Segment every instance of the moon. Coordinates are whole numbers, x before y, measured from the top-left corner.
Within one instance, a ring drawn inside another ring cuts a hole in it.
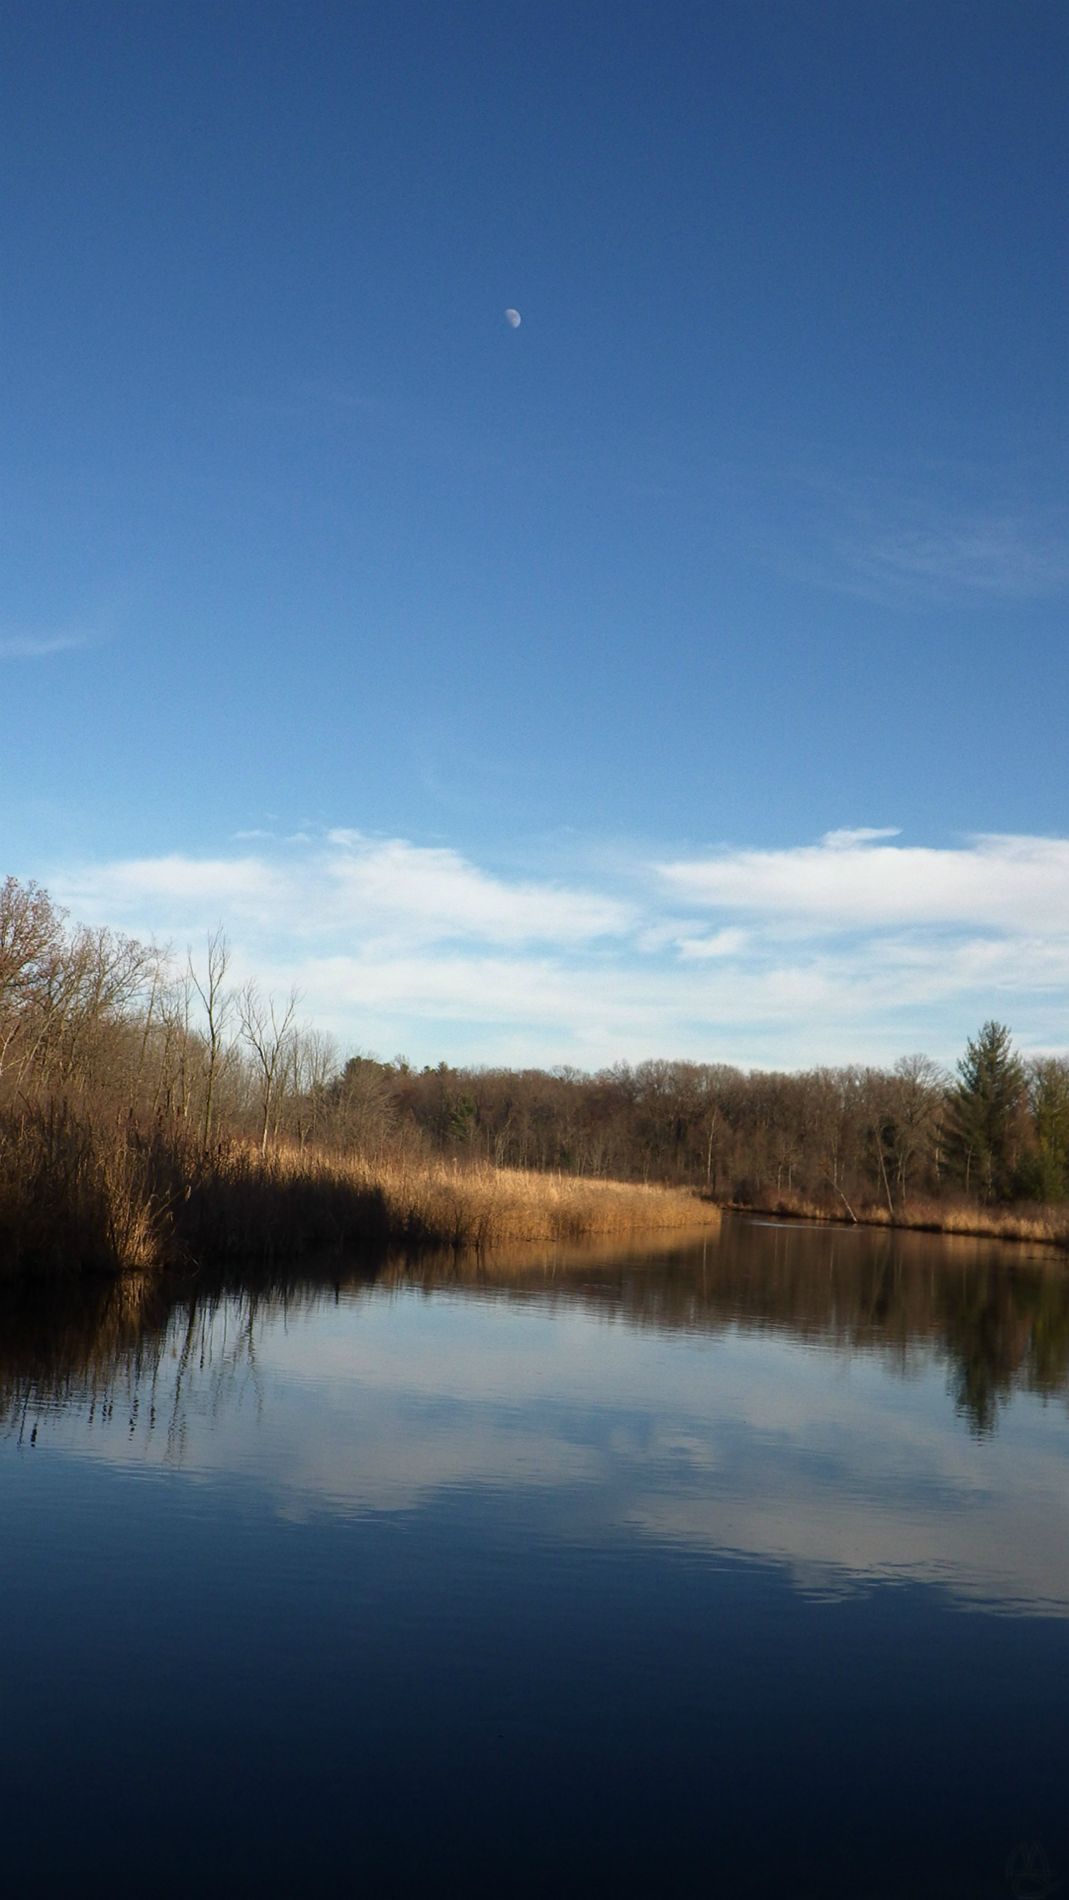
[[[517,309],[509,307],[505,312],[505,319],[511,328],[516,329],[520,327],[522,319],[520,313]]]

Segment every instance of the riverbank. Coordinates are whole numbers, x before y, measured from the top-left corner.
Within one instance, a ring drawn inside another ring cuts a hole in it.
[[[267,1260],[326,1247],[392,1244],[479,1247],[716,1225],[720,1210],[688,1191],[426,1158],[376,1157],[283,1147],[262,1154],[252,1144],[229,1138],[205,1148],[174,1128],[141,1129],[128,1122],[102,1123],[54,1104],[0,1120],[0,1274],[148,1271],[237,1260]]]
[[[1069,1206],[1042,1206],[1032,1205],[987,1207],[962,1200],[914,1199],[891,1211],[884,1203],[818,1202],[791,1191],[780,1191],[753,1201],[723,1203],[726,1211],[842,1226],[861,1225],[1047,1245],[1069,1251]]]

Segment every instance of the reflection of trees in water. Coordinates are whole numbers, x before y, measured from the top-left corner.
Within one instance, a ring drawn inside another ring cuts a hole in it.
[[[994,1429],[1001,1408],[1016,1390],[1062,1395],[1069,1384],[1069,1275],[1061,1263],[981,1241],[872,1230],[777,1227],[728,1220],[718,1235],[626,1250],[614,1241],[562,1249],[527,1247],[487,1257],[446,1254],[341,1265],[329,1276],[279,1272],[227,1280],[164,1281],[141,1276],[54,1290],[5,1288],[0,1306],[0,1425],[26,1440],[47,1413],[79,1411],[87,1422],[163,1441],[166,1454],[182,1460],[191,1416],[213,1416],[243,1403],[264,1404],[256,1344],[264,1326],[373,1289],[478,1290],[484,1295],[613,1313],[631,1325],[664,1330],[774,1332],[844,1350],[876,1353],[907,1377],[934,1355],[945,1360],[954,1405],[976,1433]]]
[[[956,1284],[944,1289],[940,1317],[955,1403],[977,1433],[993,1430],[1000,1409],[1018,1386],[1045,1395],[1064,1392],[1069,1374],[1069,1275],[1059,1270],[1008,1273],[987,1267],[957,1276]]]
[[[844,1350],[876,1353],[908,1377],[935,1354],[948,1365],[948,1385],[956,1407],[976,1433],[993,1430],[1001,1407],[1017,1389],[1055,1396],[1069,1388],[1069,1275],[1061,1258],[968,1237],[932,1236],[897,1230],[778,1225],[726,1220],[721,1231],[673,1258],[666,1250],[627,1258],[617,1249],[599,1261],[588,1252],[532,1264],[521,1257],[433,1262],[404,1271],[428,1285],[495,1285],[510,1295],[620,1311],[630,1324],[664,1329],[770,1331]]]
[[[166,1453],[180,1462],[185,1449],[190,1406],[215,1414],[250,1390],[260,1402],[256,1349],[257,1322],[262,1303],[258,1292],[188,1291],[138,1276],[55,1290],[52,1298],[7,1290],[0,1312],[0,1425],[33,1443],[42,1420],[57,1411],[80,1413],[88,1429],[125,1428],[128,1438],[161,1439]]]

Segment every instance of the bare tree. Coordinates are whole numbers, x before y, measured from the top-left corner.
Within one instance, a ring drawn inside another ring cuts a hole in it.
[[[64,1084],[92,1076],[102,1081],[106,1065],[104,1053],[109,1043],[115,1048],[115,1029],[127,1027],[132,1007],[143,994],[156,960],[154,951],[131,938],[105,929],[80,928],[73,934],[63,959],[63,979],[59,988],[57,1064]]]
[[[157,1053],[157,1072],[152,1104],[153,1113],[165,1112],[183,1122],[187,1120],[190,1110],[190,1061],[194,1040],[191,1024],[193,984],[187,967],[167,982],[160,1000],[158,1025],[155,1038]]]
[[[892,1112],[891,1147],[900,1199],[906,1201],[911,1176],[936,1163],[947,1077],[939,1066],[924,1054],[914,1054],[898,1059],[888,1085]]]
[[[293,1020],[299,998],[297,990],[292,988],[284,1007],[276,1004],[274,998],[263,999],[254,980],[250,979],[238,995],[237,1006],[242,1036],[255,1057],[260,1072],[262,1119],[260,1154],[266,1154],[271,1115],[277,1081],[283,1068],[293,1036]]]
[[[396,1121],[396,1108],[390,1067],[372,1056],[358,1054],[349,1058],[334,1088],[331,1118],[331,1137],[338,1143],[366,1154],[382,1146],[392,1132]],[[448,1108],[443,1106],[440,1111],[441,1140],[445,1143]]]
[[[233,1002],[232,995],[223,988],[230,959],[230,950],[221,924],[208,937],[205,972],[202,980],[193,964],[192,953],[188,953],[188,969],[190,978],[203,1006],[207,1022],[207,1065],[202,1133],[203,1145],[207,1147],[211,1134],[215,1088],[224,1053],[224,1037]]]
[[[329,1087],[338,1074],[339,1064],[337,1046],[330,1034],[309,1028],[295,1030],[290,1042],[287,1066],[297,1107],[296,1133],[302,1151],[308,1139],[316,1140],[327,1104]]]
[[[61,957],[64,940],[64,914],[55,908],[45,892],[33,883],[22,885],[13,877],[7,877],[0,887],[0,1071],[9,1054],[21,1079],[33,1063],[42,1039],[42,1002],[49,976]]]

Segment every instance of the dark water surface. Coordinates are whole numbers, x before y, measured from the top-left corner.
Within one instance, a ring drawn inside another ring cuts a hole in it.
[[[1063,1263],[976,1243],[731,1222],[695,1245],[344,1269],[227,1286],[95,1287],[52,1304],[7,1292],[0,1301],[0,1884],[5,1893],[904,1895],[1039,1900],[1069,1887],[1069,1275]]]

